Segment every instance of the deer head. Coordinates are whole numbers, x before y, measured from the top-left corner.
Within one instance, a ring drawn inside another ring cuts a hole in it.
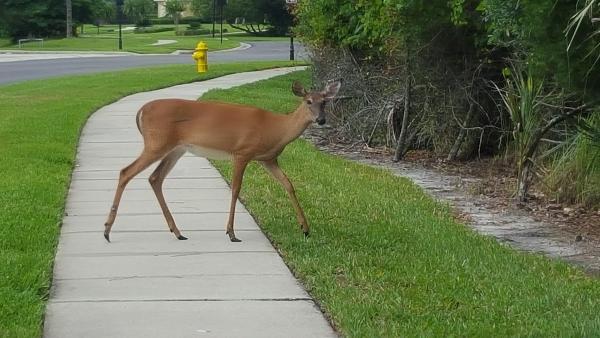
[[[326,85],[324,91],[319,91],[307,92],[299,81],[294,81],[292,88],[292,92],[297,96],[302,97],[304,102],[312,114],[313,119],[312,120],[320,125],[326,124],[326,115],[324,110],[325,104],[336,96],[341,86],[341,82],[339,81],[332,82]]]

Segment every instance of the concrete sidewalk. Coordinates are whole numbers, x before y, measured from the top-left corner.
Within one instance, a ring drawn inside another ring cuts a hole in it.
[[[152,99],[172,97],[195,99],[211,88],[226,88],[287,73],[300,68],[288,68],[230,75],[211,80],[132,95],[99,110],[90,118],[81,137],[54,268],[54,278],[45,318],[44,337],[86,337],[336,337],[335,333],[304,289],[296,280],[243,206],[239,204],[236,219],[236,233],[244,242],[231,243],[224,232],[230,193],[229,187],[207,160],[185,154],[165,182],[165,195],[179,227],[189,240],[180,242],[169,232],[147,178],[156,164],[142,173],[130,183],[125,191],[109,244],[103,238],[103,224],[108,213],[115,189],[119,170],[137,157],[142,147],[141,138],[135,126],[135,115],[139,107]],[[302,236],[295,232],[293,223],[290,227],[290,236]]]

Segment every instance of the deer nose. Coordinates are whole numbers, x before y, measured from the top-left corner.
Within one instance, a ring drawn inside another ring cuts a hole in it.
[[[326,120],[325,118],[320,117],[316,119],[316,122],[319,124],[317,125],[321,125],[325,124]]]

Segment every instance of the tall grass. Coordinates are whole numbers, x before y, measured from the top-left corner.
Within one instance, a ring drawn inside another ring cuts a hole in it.
[[[585,205],[589,207],[600,206],[600,148],[596,139],[593,138],[591,134],[578,132],[569,139],[563,151],[555,157],[550,166],[549,172],[545,179],[549,193],[553,195],[558,201],[568,203],[577,203]],[[594,130],[600,130],[600,111],[597,110],[584,122]]]

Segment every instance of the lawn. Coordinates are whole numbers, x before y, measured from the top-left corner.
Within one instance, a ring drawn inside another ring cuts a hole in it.
[[[150,33],[135,33],[131,30],[132,26],[126,26],[122,33],[123,39],[123,51],[138,53],[170,53],[177,50],[192,50],[200,40],[205,41],[208,45],[209,50],[216,50],[233,48],[239,46],[239,42],[248,41],[280,41],[290,39],[283,37],[258,37],[243,33],[228,25],[224,25],[224,29],[233,34],[225,34],[222,43],[217,33],[213,39],[211,34],[192,36],[177,36],[174,31]],[[67,39],[65,38],[44,40],[43,48],[39,42],[30,42],[24,43],[21,49],[7,39],[0,39],[0,49],[11,49],[33,51],[118,51],[118,26],[112,25],[101,26],[99,32],[94,25],[85,25],[84,32],[79,37]],[[158,40],[176,40],[176,43],[153,46]],[[173,28],[175,25],[155,25],[150,28]],[[208,29],[213,26],[204,24],[203,28]],[[181,30],[188,25],[180,25]]]
[[[243,201],[294,272],[327,314],[341,333],[350,337],[395,337],[422,336],[455,337],[459,336],[584,337],[600,336],[600,281],[587,276],[578,269],[541,256],[518,252],[490,238],[479,235],[454,219],[448,207],[433,200],[407,179],[394,176],[388,171],[354,163],[319,151],[306,141],[299,140],[292,143],[280,156],[280,164],[294,183],[301,203],[311,224],[311,237],[305,241],[296,222],[293,210],[283,189],[257,165],[251,165],[246,174],[242,192]],[[299,100],[290,93],[290,84],[293,79],[300,79],[308,85],[310,76],[306,71],[227,90],[213,90],[202,98],[255,105],[278,112],[292,112]],[[230,177],[230,165],[226,162],[215,162],[226,177]]]
[[[42,318],[51,280],[52,266],[71,172],[74,164],[75,152],[80,130],[90,113],[101,107],[131,93],[148,90],[240,72],[289,65],[285,62],[250,62],[243,64],[215,64],[207,74],[199,75],[194,72],[194,67],[186,65],[137,69],[125,71],[27,82],[0,87],[0,164],[0,247],[0,333],[0,337],[40,337]]]
[[[151,33],[141,33],[137,34],[130,30],[126,30],[122,32],[123,40],[123,51],[138,53],[168,53],[178,50],[189,50],[194,49],[197,43],[201,40],[207,43],[209,50],[216,50],[232,48],[239,46],[239,38],[233,39],[228,39],[226,35],[222,44],[218,35],[213,39],[211,35],[189,36],[176,36],[174,31]],[[33,42],[25,43],[21,49],[6,39],[0,41],[0,49],[34,50],[53,51],[118,51],[118,30],[111,26],[103,27],[99,35],[94,26],[88,25],[85,30],[86,34],[76,38],[49,39],[44,41],[44,45],[42,48],[39,42]],[[153,46],[158,40],[176,40],[177,42],[172,44]],[[162,27],[157,24],[155,27]]]

